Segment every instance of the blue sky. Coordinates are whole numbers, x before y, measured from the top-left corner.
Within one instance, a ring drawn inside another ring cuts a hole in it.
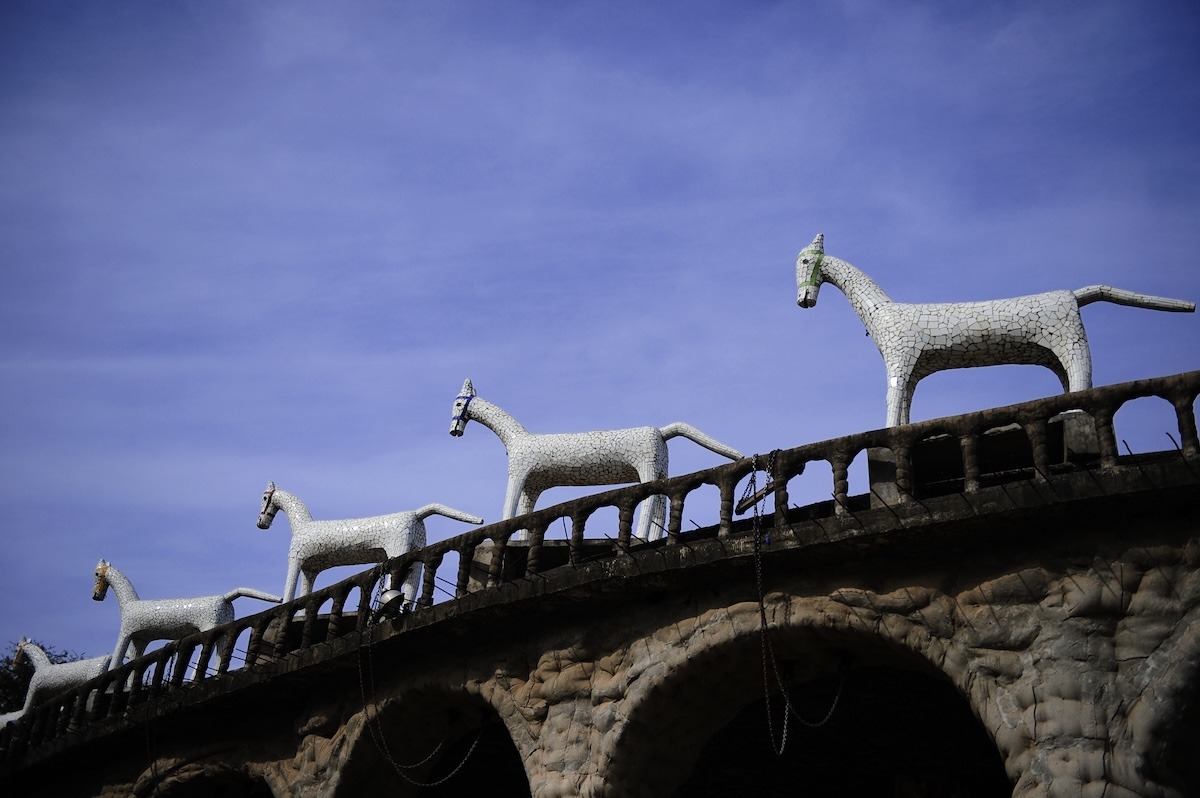
[[[1193,3],[614,2],[74,3],[35,1],[0,6],[0,561],[4,575],[0,645],[24,635],[90,655],[111,650],[120,617],[114,600],[90,602],[92,568],[104,556],[128,574],[145,599],[211,594],[241,585],[282,592],[289,527],[255,528],[260,493],[269,479],[302,497],[318,519],[366,516],[442,502],[496,521],[504,495],[505,454],[497,438],[475,423],[461,440],[448,436],[450,404],[464,378],[536,433],[688,422],[749,454],[883,426],[883,362],[843,297],[830,287],[812,311],[795,307],[794,256],[820,231],[828,252],[865,269],[899,302],[988,299],[1100,283],[1172,297],[1200,300],[1200,11]],[[1200,317],[1094,304],[1084,309],[1098,385],[1199,368]],[[942,373],[920,383],[914,420],[1055,394],[1059,383],[1043,368],[1003,367]],[[1170,415],[1154,404],[1118,416],[1119,432],[1135,451],[1169,447]],[[671,445],[673,474],[719,464],[719,457],[678,438]],[[435,540],[467,528],[437,517],[428,523]],[[264,606],[242,598],[241,614]]]

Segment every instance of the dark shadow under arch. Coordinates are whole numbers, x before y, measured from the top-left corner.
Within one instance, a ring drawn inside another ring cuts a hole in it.
[[[1193,681],[1193,686],[1180,702],[1182,709],[1177,715],[1173,737],[1166,749],[1163,761],[1155,764],[1156,775],[1165,783],[1175,783],[1183,789],[1184,794],[1195,795],[1200,788],[1200,763],[1195,754],[1200,748],[1200,686]]]
[[[782,755],[776,752],[783,739],[783,699],[777,692],[771,701],[774,744],[768,726],[766,700],[760,699],[747,706],[707,742],[689,779],[674,794],[680,798],[704,798],[748,793],[758,796],[826,795],[919,798],[1007,798],[1013,791],[994,746],[953,685],[915,670],[870,667],[848,669],[843,684],[839,674],[827,674],[789,687],[793,708],[810,722],[819,723],[834,706],[826,724],[811,729],[792,717]]]
[[[161,798],[208,798],[212,796],[222,796],[222,798],[274,798],[274,794],[263,780],[232,769],[222,769],[181,781],[171,782],[169,773],[163,775],[165,783],[159,785],[152,794]]]
[[[749,633],[696,652],[633,711],[629,726],[645,730],[618,743],[610,785],[653,785],[647,793],[685,798],[733,795],[863,795],[911,798],[996,798],[1013,793],[1000,753],[964,697],[948,678],[918,654],[870,634],[825,628],[773,629],[772,640],[780,675],[800,716],[818,723],[829,710],[844,678],[836,709],[826,724],[813,730],[792,719],[783,756],[775,754],[768,729],[760,637]],[[772,676],[771,705],[776,745],[782,740],[783,699]]]
[[[433,690],[410,694],[371,713],[371,721],[354,744],[355,750],[342,772],[336,795],[368,798],[406,796],[433,798],[467,795],[489,795],[525,798],[530,795],[528,780],[520,754],[495,710],[472,697]]]

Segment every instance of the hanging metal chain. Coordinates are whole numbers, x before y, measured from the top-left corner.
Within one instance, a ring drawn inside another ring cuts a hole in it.
[[[763,496],[754,501],[752,521],[755,576],[759,603],[761,655],[767,726],[772,749],[777,756],[782,756],[786,748],[789,722],[789,714],[785,708],[782,724],[781,734],[777,740],[772,709],[770,673],[775,660],[766,617],[761,551],[762,535],[761,511],[760,506],[766,495],[765,490]],[[755,454],[752,460],[752,469],[742,499],[743,504],[758,495],[757,476],[759,469],[759,456]],[[768,463],[768,489],[773,484],[774,451]],[[786,704],[786,692],[784,698]]]
[[[768,479],[761,496],[753,504],[752,530],[756,585],[758,595],[763,671],[764,696],[769,736],[773,750],[778,756],[782,756],[786,748],[789,728],[789,720],[793,716],[808,728],[818,728],[829,722],[839,704],[845,682],[845,668],[842,669],[838,689],[829,710],[821,720],[813,722],[803,717],[791,703],[784,680],[781,675],[771,636],[766,613],[761,547],[763,540],[761,504],[773,491],[777,451],[771,451],[766,468]],[[784,702],[784,712],[781,733],[777,741],[771,703],[771,679],[772,675]],[[757,486],[758,454],[753,456],[751,474],[742,498],[743,505],[759,494]]]
[[[400,777],[414,786],[425,788],[437,786],[450,780],[463,768],[474,752],[482,736],[482,724],[472,745],[460,763],[449,773],[437,781],[425,783],[414,780],[405,771],[422,767],[431,761],[443,747],[445,740],[438,743],[431,753],[419,762],[409,765],[403,765],[397,762],[390,749],[378,713],[374,675],[373,660],[370,649],[373,641],[374,623],[368,622],[360,635],[360,643],[357,654],[358,675],[366,725],[374,743]],[[371,604],[372,608],[378,608],[383,583],[381,566],[381,577],[377,581]],[[364,653],[366,664],[364,669]]]

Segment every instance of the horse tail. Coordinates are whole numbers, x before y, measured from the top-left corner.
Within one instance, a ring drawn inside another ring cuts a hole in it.
[[[664,441],[677,436],[682,436],[716,453],[733,460],[741,459],[745,456],[736,450],[721,443],[690,425],[684,422],[675,422],[659,429]]]
[[[1073,291],[1077,304],[1081,306],[1099,301],[1142,308],[1171,312],[1194,312],[1197,304],[1189,301],[1148,295],[1104,285],[1093,285]]]
[[[432,503],[424,506],[414,512],[418,519],[424,519],[431,515],[436,514],[464,522],[478,525],[483,523],[483,519],[477,516],[471,515],[438,503]]]
[[[251,588],[240,587],[232,590],[223,595],[223,599],[228,602],[239,597],[250,597],[273,603],[282,603],[281,597]]]

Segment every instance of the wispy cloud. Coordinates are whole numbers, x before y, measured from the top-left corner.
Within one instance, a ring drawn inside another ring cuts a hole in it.
[[[728,3],[150,4],[135,2],[99,6],[9,2],[0,13],[0,511],[18,600],[0,604],[0,639],[26,634],[94,654],[108,650],[116,631],[111,608],[93,608],[78,587],[98,557],[122,558],[146,595],[217,593],[236,582],[274,589],[283,577],[286,527],[263,534],[252,526],[259,493],[269,478],[298,492],[325,518],[366,515],[439,500],[494,519],[504,494],[504,448],[485,428],[454,441],[447,433],[450,401],[465,377],[533,430],[549,432],[687,421],[749,453],[882,425],[883,363],[844,299],[831,289],[813,311],[795,307],[792,265],[797,249],[823,230],[829,251],[862,267],[900,301],[979,299],[1097,283],[1197,299],[1200,56],[1193,44],[1199,14],[1188,3],[968,6],[892,3],[740,4]],[[1095,305],[1084,310],[1100,383],[1193,369],[1198,318]],[[936,375],[918,390],[913,414],[921,418],[1025,399],[1058,390],[1049,371],[1015,367]],[[671,444],[676,472],[717,462],[699,447]],[[1159,439],[1161,418],[1130,419]]]

